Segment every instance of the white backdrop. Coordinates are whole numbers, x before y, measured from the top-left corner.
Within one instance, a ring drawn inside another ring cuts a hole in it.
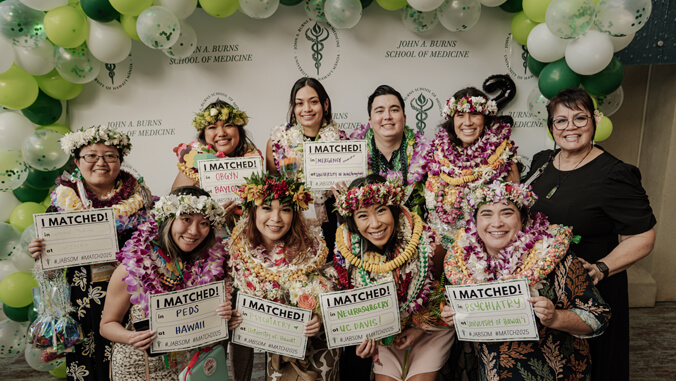
[[[302,5],[291,7],[281,6],[271,18],[257,21],[240,13],[218,20],[199,9],[186,20],[198,33],[198,50],[186,60],[172,59],[135,41],[130,57],[118,64],[105,66],[96,80],[85,86],[83,93],[69,104],[71,128],[76,129],[97,124],[114,126],[130,134],[134,146],[126,164],[145,178],[154,194],[167,194],[177,172],[173,146],[196,139],[196,131],[191,125],[193,114],[219,97],[246,111],[251,118],[247,129],[256,145],[263,151],[272,126],[285,122],[288,110],[289,94],[292,84],[301,76],[312,76],[320,79],[330,95],[335,121],[348,131],[368,120],[366,105],[368,95],[380,84],[390,84],[404,95],[408,126],[423,130],[430,139],[440,121],[444,103],[455,91],[467,86],[479,87],[492,74],[510,74],[517,85],[517,98],[501,113],[513,115],[515,122],[513,137],[519,147],[519,153],[527,158],[545,147],[549,142],[543,124],[530,116],[526,101],[528,94],[538,81],[525,68],[525,51],[509,35],[511,15],[496,8],[483,8],[479,23],[467,33],[451,33],[440,25],[423,35],[411,32],[402,25],[399,11],[387,11],[374,4],[366,9],[359,24],[350,30],[337,30],[307,19]]]

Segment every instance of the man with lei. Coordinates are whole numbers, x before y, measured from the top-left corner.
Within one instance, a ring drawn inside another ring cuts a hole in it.
[[[446,120],[436,133],[429,165],[429,175],[425,184],[424,198],[429,214],[426,221],[442,235],[442,244],[447,248],[456,232],[465,224],[460,205],[463,193],[470,187],[509,177],[510,181],[519,182],[519,177],[516,162],[516,145],[510,140],[511,130],[510,125],[495,118],[498,109],[495,101],[489,100],[485,94],[477,89],[471,87],[459,91],[447,102],[443,113]]]
[[[479,359],[479,380],[588,379],[592,366],[587,339],[602,334],[609,321],[610,309],[601,297],[580,261],[569,249],[573,237],[570,227],[551,225],[543,214],[528,215],[529,209],[537,198],[527,185],[496,181],[474,188],[465,194],[462,203],[468,225],[459,231],[444,261],[444,271],[450,285],[475,284],[523,278],[529,280],[531,297],[527,300],[533,305],[539,333],[539,341],[480,342],[474,343]],[[441,315],[452,326],[454,313],[450,306],[445,306]]]
[[[293,179],[264,174],[260,176],[253,174],[240,189],[241,203],[245,211],[243,218],[238,222],[227,243],[227,248],[230,255],[229,264],[234,286],[237,292],[255,296],[279,303],[295,306],[313,311],[312,320],[305,325],[304,334],[310,338],[305,359],[299,360],[272,354],[267,355],[267,380],[276,380],[299,377],[309,380],[338,380],[338,363],[340,350],[327,348],[325,333],[321,331],[320,294],[333,291],[336,277],[335,269],[325,266],[328,249],[320,233],[320,228],[306,223],[302,213],[313,200],[309,190]],[[242,318],[233,310],[233,320],[237,326]]]
[[[363,358],[374,358],[373,370],[377,379],[385,376],[400,380],[412,377],[435,378],[438,371],[447,359],[453,335],[440,318],[441,303],[443,299],[443,284],[439,281],[441,262],[444,252],[439,245],[435,232],[424,224],[421,217],[409,211],[403,204],[405,193],[400,183],[387,181],[380,175],[373,174],[353,181],[348,190],[340,194],[337,201],[338,211],[347,221],[337,229],[334,266],[338,273],[339,284],[342,289],[357,288],[394,280],[396,285],[402,329],[402,333],[382,340],[378,343],[368,340],[356,347],[356,355]],[[435,278],[434,263],[439,271]]]

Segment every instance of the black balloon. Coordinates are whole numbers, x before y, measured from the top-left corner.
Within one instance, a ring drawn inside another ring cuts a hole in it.
[[[491,94],[496,92],[500,92],[496,96],[492,98],[496,103],[499,110],[501,110],[509,104],[514,98],[516,94],[516,85],[509,75],[503,74],[498,74],[488,77],[483,83],[483,89],[486,93]]]

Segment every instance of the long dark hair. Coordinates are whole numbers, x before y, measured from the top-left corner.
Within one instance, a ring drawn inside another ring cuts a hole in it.
[[[239,142],[233,153],[233,157],[242,157],[250,150],[255,147],[254,143],[250,139],[243,125],[241,126],[236,126],[238,131],[239,137]],[[203,111],[206,111],[212,108],[221,108],[226,106],[235,107],[227,102],[217,99],[216,101],[211,103],[205,107]],[[205,139],[205,135],[206,127],[205,129],[200,130],[197,137],[201,144],[206,145],[208,144]]]
[[[317,79],[310,77],[304,77],[297,80],[294,84],[291,90],[289,103],[288,122],[291,126],[296,123],[295,108],[295,101],[297,93],[302,87],[308,86],[312,88],[316,91],[322,108],[324,121],[328,124],[332,122],[332,110],[331,101],[324,87]],[[324,110],[324,105],[328,99],[328,107]]]
[[[547,123],[548,130],[553,134],[553,120],[555,112],[559,105],[561,105],[572,110],[577,110],[590,113],[593,130],[592,141],[595,135],[597,126],[594,114],[595,109],[593,101],[590,95],[584,90],[580,88],[569,88],[561,91],[551,99],[547,107],[548,114]]]
[[[482,91],[473,87],[467,87],[456,92],[452,97],[457,100],[463,97],[482,97],[488,101],[490,98]],[[455,131],[454,124],[454,118],[451,117],[443,123],[441,125],[447,132],[452,143],[456,146],[462,147],[462,141],[458,137]],[[484,126],[480,137],[485,133],[487,129],[491,127],[494,121],[494,117],[486,115],[482,115],[484,118]]]

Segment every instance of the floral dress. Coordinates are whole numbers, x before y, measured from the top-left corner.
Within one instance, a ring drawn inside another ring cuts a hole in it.
[[[111,351],[111,342],[99,335],[99,327],[104,306],[108,281],[118,263],[118,262],[71,267],[66,270],[67,280],[71,287],[71,302],[74,308],[73,317],[81,326],[84,334],[84,341],[74,347],[74,351],[66,356],[68,378],[76,381],[95,380],[108,380]],[[78,211],[86,209],[81,197],[83,191],[90,203],[89,208],[112,207],[116,218],[115,222],[118,236],[118,245],[122,246],[137,226],[146,220],[147,209],[153,201],[146,187],[129,173],[122,171],[113,191],[102,199],[85,189],[80,180],[66,176],[57,179],[57,186],[51,195],[51,206],[48,211]]]

